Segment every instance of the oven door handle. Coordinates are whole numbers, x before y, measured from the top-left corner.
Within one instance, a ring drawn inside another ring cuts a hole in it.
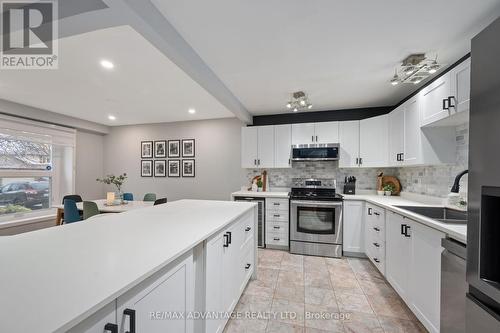
[[[297,201],[293,200],[291,202],[292,205],[297,205],[311,207],[335,207],[342,206],[342,202],[340,201],[331,202],[315,201],[295,200]]]

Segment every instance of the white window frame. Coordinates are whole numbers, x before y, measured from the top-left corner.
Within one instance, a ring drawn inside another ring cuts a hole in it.
[[[0,131],[7,130],[12,133],[21,133],[25,137],[31,137],[36,141],[45,140],[53,145],[66,146],[73,148],[72,174],[70,187],[73,194],[75,189],[76,164],[76,130],[72,128],[64,127],[56,125],[0,114]],[[0,178],[7,177],[32,177],[43,176],[51,178],[51,204],[53,205],[59,202],[63,196],[70,193],[60,193],[60,190],[53,185],[59,185],[59,180],[54,170],[33,170],[11,169],[0,169]],[[27,223],[34,221],[38,221],[44,217],[50,218],[55,216],[55,209],[51,207],[47,209],[41,209],[29,212],[9,214],[5,216],[0,216],[0,228],[5,225],[19,224],[24,221]]]

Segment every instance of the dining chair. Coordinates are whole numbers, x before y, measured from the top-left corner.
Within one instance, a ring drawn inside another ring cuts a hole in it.
[[[83,219],[85,220],[95,215],[97,215],[100,213],[98,207],[96,203],[92,201],[83,201]]]
[[[155,201],[156,199],[156,194],[154,193],[146,193],[144,196],[143,201]]]
[[[81,221],[81,218],[75,201],[70,199],[65,199],[64,202],[64,222],[65,224],[70,223]]]
[[[167,198],[165,197],[166,198],[162,198],[155,200],[153,205],[155,206],[158,205],[167,203]]]
[[[123,200],[129,201],[133,201],[134,200],[133,197],[133,193],[124,193],[123,196]]]
[[[67,199],[73,200],[75,203],[82,202],[83,200],[81,196],[76,194],[71,194],[73,195],[65,195],[63,198],[62,202],[64,205],[64,201]]]

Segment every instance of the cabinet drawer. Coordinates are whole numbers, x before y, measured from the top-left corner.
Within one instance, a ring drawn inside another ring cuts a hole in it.
[[[369,258],[372,262],[377,268],[380,272],[381,274],[385,276],[385,259],[380,258],[376,256],[370,256]]]
[[[371,239],[369,244],[369,255],[373,257],[375,257],[381,260],[385,260],[385,244],[376,239]]]
[[[269,212],[270,211],[266,212],[266,222],[271,221],[280,222],[284,222],[288,223],[289,219],[288,211],[279,211]]]
[[[266,211],[274,212],[277,211],[284,211],[288,212],[289,208],[289,200],[287,199],[273,198],[266,198]]]
[[[368,233],[370,235],[370,239],[377,239],[381,241],[381,242],[385,242],[385,232],[384,227],[379,225],[372,224],[369,226]]]
[[[243,252],[242,260],[240,261],[241,267],[240,267],[242,279],[242,284],[239,289],[240,294],[243,292],[254,270],[254,263],[255,265],[254,256],[254,252],[252,248],[248,248],[250,249],[246,249],[246,252]]]
[[[280,233],[272,232],[268,232],[266,235],[266,243],[267,245],[271,245],[288,246],[288,234],[286,235]]]
[[[288,223],[287,223],[268,221],[266,224],[266,231],[272,233],[278,233],[284,236],[288,236],[288,232],[289,228]]]

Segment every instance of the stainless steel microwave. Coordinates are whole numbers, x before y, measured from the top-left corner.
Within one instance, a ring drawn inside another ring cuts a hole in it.
[[[335,143],[321,144],[313,143],[315,144],[306,144],[292,145],[292,161],[334,161],[339,159],[339,144]]]

